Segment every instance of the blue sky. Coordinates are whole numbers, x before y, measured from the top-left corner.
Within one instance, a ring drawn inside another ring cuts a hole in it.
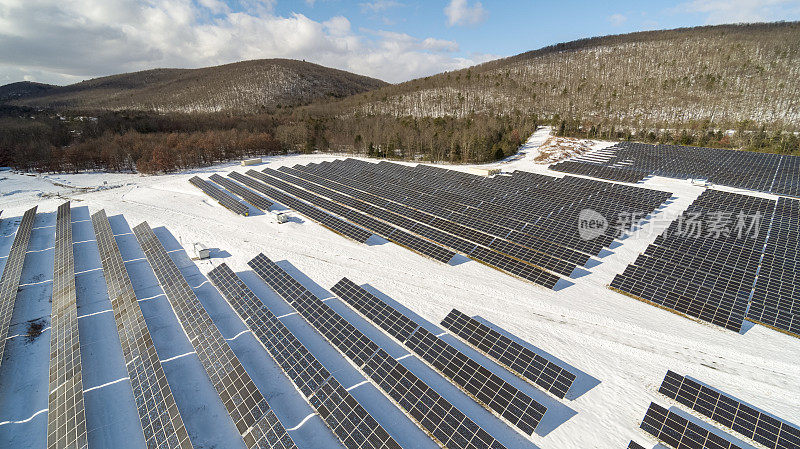
[[[70,0],[0,0],[0,84],[23,80],[66,84],[98,76],[159,67],[200,67],[251,59],[280,57],[306,60],[394,82],[400,82],[580,38],[637,31],[723,23],[787,20],[800,20],[800,0],[754,0],[618,1],[608,2],[565,0],[560,1],[392,0]]]

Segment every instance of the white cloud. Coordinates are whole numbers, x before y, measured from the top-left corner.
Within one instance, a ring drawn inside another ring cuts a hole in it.
[[[403,6],[403,4],[399,2],[391,0],[378,0],[359,4],[363,13],[364,12],[379,13],[394,7]]]
[[[800,18],[800,0],[694,0],[681,4],[675,9],[679,12],[686,12],[707,14],[706,23],[711,24],[748,22],[757,22],[783,20],[791,20]]]
[[[394,82],[465,67],[478,61],[472,57],[463,58],[453,54],[460,50],[456,42],[432,38],[418,38],[406,34],[352,29],[348,18],[337,16],[320,23],[301,14],[281,16],[274,13],[272,0],[241,0],[244,10],[232,11],[217,0],[47,0],[1,0],[0,5],[0,83],[17,81],[27,76],[38,81],[65,84],[92,77],[159,67],[200,67],[256,58],[284,58],[301,59]]]
[[[620,26],[627,21],[627,17],[626,16],[622,14],[617,13],[608,17],[608,21],[614,26]]]
[[[449,4],[443,9],[447,18],[447,22],[449,26],[460,25],[475,25],[485,21],[488,17],[488,13],[480,2],[475,2],[471,7],[467,0],[451,0]]]

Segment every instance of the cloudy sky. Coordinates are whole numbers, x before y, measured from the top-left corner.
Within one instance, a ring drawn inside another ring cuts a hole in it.
[[[663,0],[599,2],[595,0],[527,1],[487,0],[354,0],[0,0],[0,84],[23,80],[67,84],[98,76],[161,67],[200,67],[258,58],[290,58],[306,60],[394,82],[403,81],[579,38],[643,30],[737,22],[800,20],[800,0]]]

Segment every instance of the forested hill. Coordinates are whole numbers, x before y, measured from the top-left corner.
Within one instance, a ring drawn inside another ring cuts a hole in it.
[[[556,116],[609,126],[658,129],[701,126],[705,120],[722,129],[735,128],[743,121],[795,130],[800,129],[800,22],[714,26],[636,33],[585,39],[556,45],[462,70],[442,74],[387,87],[345,99],[335,106],[341,110],[369,114],[424,117],[452,115],[467,116],[472,113],[502,114],[517,110],[525,114],[537,114],[541,119]]]
[[[24,97],[40,94],[56,87],[56,86],[47,84],[25,81],[0,86],[0,102],[3,102]]]
[[[231,111],[244,113],[280,107],[300,105],[325,98],[338,98],[385,86],[383,81],[302,61],[279,59],[255,60],[199,69],[157,69],[97,78],[66,86],[31,92],[12,101],[12,105],[63,109],[104,110],[132,110],[166,112],[204,112]]]

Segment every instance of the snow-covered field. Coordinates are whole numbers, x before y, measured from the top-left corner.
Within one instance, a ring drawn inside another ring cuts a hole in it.
[[[92,174],[32,176],[0,172],[0,267],[4,265],[21,213],[36,204],[39,208],[0,373],[0,448],[43,447],[46,425],[49,326],[55,211],[66,198],[72,201],[80,339],[89,442],[97,447],[127,447],[142,438],[101,270],[89,214],[104,208],[110,218],[155,344],[195,447],[243,447],[202,369],[129,229],[145,219],[154,228],[243,364],[301,448],[341,447],[317,415],[309,417],[311,410],[241,322],[203,275],[225,261],[280,316],[291,310],[251,273],[245,263],[261,251],[284,267],[322,298],[334,296],[327,290],[344,276],[368,286],[435,325],[453,308],[495,324],[581,373],[567,400],[558,401],[496,367],[491,369],[549,407],[548,414],[531,440],[521,437],[414,358],[402,360],[510,448],[623,448],[631,438],[651,448],[657,443],[637,428],[650,402],[676,406],[656,392],[668,368],[692,377],[795,424],[800,423],[800,340],[764,327],[747,325],[742,335],[693,321],[610,291],[606,287],[665,227],[704,190],[685,181],[652,177],[642,186],[672,192],[674,198],[633,235],[620,241],[573,276],[572,285],[558,291],[547,290],[466,259],[457,264],[444,265],[385,241],[363,245],[341,237],[291,211],[292,221],[278,226],[256,211],[249,217],[235,216],[188,183],[188,178],[251,168],[228,164],[171,175]],[[325,342],[296,314],[283,320],[337,377],[361,401],[405,448],[434,448],[434,444]],[[520,170],[564,176],[535,161],[538,146],[549,137],[546,128],[533,135],[519,154],[495,165],[506,171]],[[329,303],[376,340],[396,358],[408,353],[333,298]],[[334,160],[325,155],[293,155],[267,158],[261,168]],[[195,241],[212,248],[212,259],[194,264],[186,255]],[[26,336],[31,320],[42,320],[47,326],[39,337]],[[477,354],[450,335],[449,339],[470,354]],[[756,443],[739,442],[744,447],[760,447]],[[464,171],[467,166],[447,166]]]

